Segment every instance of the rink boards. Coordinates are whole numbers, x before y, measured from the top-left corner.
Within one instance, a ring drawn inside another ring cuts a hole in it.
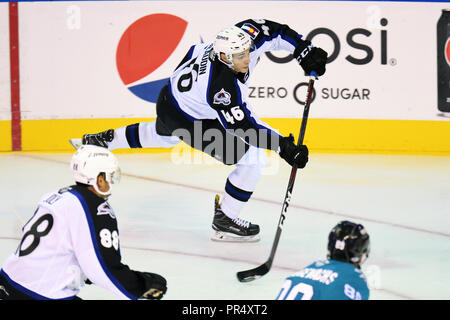
[[[100,2],[43,2],[19,3],[18,18],[20,87],[20,118],[11,120],[11,94],[9,26],[10,4],[0,3],[0,71],[0,151],[12,151],[11,127],[20,128],[21,149],[25,151],[69,151],[68,139],[82,134],[154,119],[156,98],[160,88],[193,43],[212,40],[214,34],[224,26],[249,18],[263,18],[285,23],[329,53],[327,72],[316,84],[305,141],[313,152],[450,154],[450,115],[439,111],[437,107],[437,93],[436,24],[446,3],[401,2],[273,1],[192,2],[178,1],[104,1]],[[259,116],[283,134],[298,132],[308,78],[287,52],[275,52],[262,57],[252,77],[248,94],[248,102]],[[255,20],[255,26],[263,28],[264,20]],[[330,17],[329,11],[337,13]]]

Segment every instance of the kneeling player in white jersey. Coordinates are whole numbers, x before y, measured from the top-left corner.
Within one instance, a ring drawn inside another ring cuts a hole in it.
[[[369,236],[362,225],[346,221],[342,221],[335,226],[331,231],[329,235],[327,260],[320,260],[315,262],[286,279],[281,290],[276,299],[279,300],[369,300],[369,289],[364,275],[360,269],[360,265],[367,259],[370,251],[370,243]]]
[[[166,281],[162,276],[153,273],[134,271],[121,262],[119,235],[115,213],[108,203],[107,198],[111,194],[112,184],[120,181],[120,171],[116,157],[109,150],[96,146],[87,145],[79,148],[73,156],[70,164],[76,184],[45,195],[41,199],[35,212],[23,228],[23,236],[16,252],[9,256],[0,271],[0,299],[23,300],[36,299],[40,300],[55,299],[80,299],[77,295],[81,287],[86,283],[98,285],[113,292],[121,299],[161,299],[167,290]]]
[[[214,231],[212,239],[220,241],[258,241],[259,226],[238,217],[246,202],[250,199],[267,161],[264,149],[276,151],[286,162],[303,169],[308,161],[308,149],[305,145],[295,146],[293,135],[284,138],[275,130],[258,118],[247,101],[247,94],[250,78],[261,56],[266,52],[274,50],[286,50],[292,53],[307,74],[315,71],[318,76],[324,74],[328,54],[320,48],[313,47],[311,43],[286,25],[262,19],[244,21],[224,29],[217,34],[214,42],[193,45],[170,78],[169,82],[161,91],[156,105],[157,117],[156,121],[139,123],[94,134],[86,134],[80,139],[71,139],[72,144],[78,143],[99,145],[109,149],[128,148],[171,147],[183,141],[196,149],[206,153],[227,165],[235,165],[235,169],[229,174],[225,184],[224,196],[221,202],[217,195],[215,201],[215,211],[212,226]]]

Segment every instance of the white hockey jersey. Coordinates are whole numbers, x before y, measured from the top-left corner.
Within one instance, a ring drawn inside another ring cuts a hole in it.
[[[132,270],[121,262],[119,235],[116,218],[113,210],[107,202],[83,186],[73,186],[45,195],[39,202],[37,210],[23,228],[23,236],[16,252],[9,256],[2,267],[1,274],[14,288],[35,299],[73,299],[84,284],[86,278],[93,283],[113,292],[120,298],[127,299],[137,299],[145,291],[144,280],[139,276],[140,272]]]
[[[236,74],[228,67],[216,59],[213,54],[213,43],[203,43],[192,46],[180,64],[170,78],[169,91],[173,98],[172,100],[178,109],[191,121],[206,119],[218,119],[225,129],[242,130],[254,129],[267,135],[253,144],[258,147],[275,150],[268,141],[275,138],[277,143],[273,145],[277,148],[280,137],[278,132],[259,119],[250,106],[247,100],[249,80],[262,54],[274,50],[285,50],[292,53],[302,40],[299,34],[287,26],[268,20],[257,19],[240,22],[236,25],[248,33],[253,40],[254,45],[250,52],[250,61],[249,70],[246,74],[240,73]]]

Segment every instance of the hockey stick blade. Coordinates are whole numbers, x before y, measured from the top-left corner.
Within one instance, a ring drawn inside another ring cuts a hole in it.
[[[81,139],[76,139],[76,138],[74,139],[70,139],[69,142],[77,151],[78,149],[82,144],[82,143]]]
[[[267,263],[264,263],[256,268],[244,271],[237,272],[237,277],[240,282],[249,282],[258,279],[263,276],[267,273],[269,272],[270,268]]]

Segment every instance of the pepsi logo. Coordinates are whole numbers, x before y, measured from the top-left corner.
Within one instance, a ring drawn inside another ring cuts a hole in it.
[[[119,75],[122,81],[133,94],[142,99],[156,104],[159,93],[163,86],[168,83],[169,78],[165,78],[143,83],[134,84],[148,76],[164,63],[176,49],[184,34],[188,23],[180,17],[169,14],[159,13],[145,16],[132,23],[125,31],[122,35],[118,44],[116,54],[116,64]]]

